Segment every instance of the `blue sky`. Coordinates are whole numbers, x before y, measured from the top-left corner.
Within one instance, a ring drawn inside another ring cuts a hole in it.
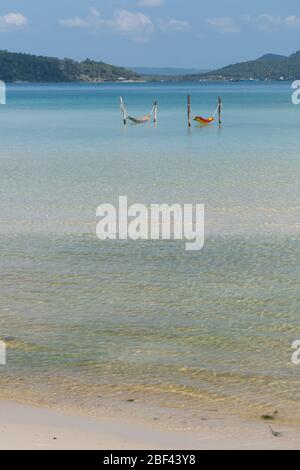
[[[269,52],[288,54],[300,49],[300,4],[299,0],[155,0],[0,0],[0,49],[82,59],[88,57],[126,66],[192,67],[206,69],[254,58]]]

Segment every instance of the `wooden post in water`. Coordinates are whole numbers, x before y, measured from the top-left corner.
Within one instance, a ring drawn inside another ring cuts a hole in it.
[[[187,106],[188,122],[188,127],[191,127],[191,99],[190,95],[188,95],[187,100]]]
[[[120,108],[123,115],[123,122],[125,126],[127,122],[127,115],[123,100],[122,96],[121,98],[120,96]]]
[[[154,123],[157,123],[158,117],[158,104],[156,100],[154,103]]]
[[[222,100],[220,96],[218,98],[218,115],[219,125],[223,124],[222,123]]]

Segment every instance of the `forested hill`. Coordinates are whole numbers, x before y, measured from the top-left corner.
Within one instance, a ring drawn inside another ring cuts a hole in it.
[[[197,74],[186,76],[185,79],[195,81],[203,79],[218,80],[223,79],[228,80],[232,79],[241,80],[257,79],[262,80],[291,80],[300,79],[300,51],[299,51],[288,57],[280,55],[270,54],[265,55],[256,60],[234,64],[203,74]]]
[[[50,57],[38,56],[22,53],[16,53],[5,51],[0,51],[0,80],[7,82],[92,82],[138,80],[142,78],[136,71],[88,59],[80,62],[69,59],[61,59]],[[164,79],[177,81],[220,80],[247,80],[251,79],[268,80],[291,80],[300,79],[300,50],[288,57],[280,55],[268,54],[263,56],[256,60],[234,64],[210,72],[168,77]],[[148,81],[153,81],[155,76],[143,76]],[[161,80],[162,76],[157,78]]]
[[[22,53],[16,53],[5,51],[0,51],[0,80],[7,82],[89,82],[111,81],[132,80],[138,80],[140,75],[128,69],[107,64],[103,62],[99,62],[88,59],[82,62],[77,62],[70,59],[61,59],[49,57],[38,56]]]

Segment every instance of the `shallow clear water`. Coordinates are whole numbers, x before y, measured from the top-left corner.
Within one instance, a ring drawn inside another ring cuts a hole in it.
[[[8,337],[8,364],[1,368],[0,384],[3,395],[40,395],[47,401],[59,396],[62,401],[92,399],[100,394],[111,397],[124,397],[182,407],[215,407],[255,415],[278,410],[283,418],[300,420],[299,401],[300,368],[291,364],[291,343],[300,337],[299,310],[299,149],[300,107],[291,105],[291,84],[250,83],[218,84],[193,84],[51,85],[11,85],[8,90],[8,105],[0,107],[0,183],[1,219],[0,338]],[[128,195],[129,202],[206,203],[206,246],[201,252],[185,252],[183,242],[100,242],[95,238],[96,208],[102,202],[116,203],[119,195]],[[203,129],[193,126],[189,133],[186,126],[186,95],[189,91],[192,95],[193,113],[207,115],[213,112],[218,94],[222,95],[224,103],[224,123],[220,130],[217,125]],[[155,98],[159,101],[159,125],[123,126],[117,100],[121,94],[134,115],[148,113]]]

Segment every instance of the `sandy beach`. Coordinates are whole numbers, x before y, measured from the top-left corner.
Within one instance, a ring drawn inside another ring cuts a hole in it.
[[[77,416],[69,413],[23,405],[12,402],[2,401],[0,405],[0,450],[63,450],[98,450],[133,449],[162,450],[183,449],[204,450],[275,449],[300,449],[300,430],[296,427],[290,427],[274,423],[270,424],[263,422],[247,421],[240,418],[224,416],[211,416],[207,415],[193,431],[184,426],[183,422],[181,426],[171,425],[169,429],[166,428],[167,416],[160,416],[156,421],[152,420],[147,423],[134,417],[128,418],[109,417],[104,414],[103,419],[96,419],[89,417]],[[272,434],[271,428],[277,433],[277,437]]]

